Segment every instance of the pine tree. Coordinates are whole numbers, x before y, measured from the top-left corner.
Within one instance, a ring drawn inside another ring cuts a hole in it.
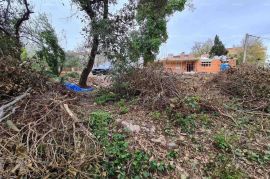
[[[214,46],[212,48],[210,52],[210,56],[212,57],[214,56],[218,56],[227,55],[228,52],[224,45],[220,40],[218,35],[216,35],[215,38],[214,42]]]

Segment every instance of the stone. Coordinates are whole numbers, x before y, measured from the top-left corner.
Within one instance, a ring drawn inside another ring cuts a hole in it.
[[[167,142],[167,147],[170,149],[174,149],[178,148],[178,145],[174,142],[169,142],[168,144]]]
[[[165,136],[161,135],[159,138],[155,139],[151,139],[152,142],[161,144],[162,146],[166,146],[166,141]]]
[[[140,132],[141,129],[139,125],[134,125],[131,123],[127,121],[122,121],[121,123],[123,127],[127,128],[128,131],[136,133]]]

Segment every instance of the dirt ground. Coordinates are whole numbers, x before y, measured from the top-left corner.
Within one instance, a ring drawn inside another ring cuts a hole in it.
[[[150,154],[153,158],[166,162],[175,166],[175,171],[168,174],[163,178],[201,178],[205,177],[224,178],[228,177],[237,178],[269,178],[270,174],[270,142],[269,138],[270,120],[270,115],[265,113],[249,111],[236,107],[238,103],[236,99],[230,99],[226,96],[222,95],[218,89],[212,89],[212,95],[217,95],[218,108],[231,107],[229,111],[217,113],[202,112],[191,115],[194,131],[190,132],[184,129],[191,127],[188,125],[176,124],[177,122],[170,120],[166,114],[166,111],[156,111],[150,110],[137,103],[136,99],[129,99],[125,100],[125,106],[128,110],[124,113],[116,102],[111,102],[99,105],[94,102],[95,95],[85,99],[93,99],[88,101],[83,100],[81,106],[86,106],[87,110],[93,110],[100,109],[110,112],[113,116],[116,125],[119,126],[119,133],[126,133],[130,136],[128,140],[132,150],[143,150]],[[205,84],[214,77],[210,75],[195,76],[189,75],[185,79],[201,85]],[[106,86],[109,84],[107,81],[103,84],[106,77],[102,76],[91,76],[89,81],[98,86]]]

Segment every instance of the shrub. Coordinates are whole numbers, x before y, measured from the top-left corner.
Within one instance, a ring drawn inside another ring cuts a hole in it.
[[[110,101],[116,101],[117,99],[117,95],[115,93],[111,92],[105,92],[107,91],[103,92],[95,98],[95,102],[100,105],[102,105]]]
[[[80,76],[81,75],[76,72],[69,72],[65,74],[64,77],[65,78],[76,78],[76,79],[80,77]]]

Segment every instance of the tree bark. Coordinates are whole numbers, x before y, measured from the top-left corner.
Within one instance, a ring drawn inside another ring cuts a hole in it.
[[[87,66],[84,68],[81,74],[79,82],[79,86],[83,87],[87,87],[87,80],[90,73],[94,65],[96,55],[98,50],[99,42],[99,36],[98,34],[94,34],[93,37],[93,41],[91,51],[88,62]],[[104,10],[103,15],[103,19],[108,19],[109,4],[108,0],[103,0]],[[96,17],[96,15],[93,10],[90,2],[90,6],[86,7],[85,8],[86,11],[90,18],[94,21],[94,20]],[[92,27],[93,29],[96,27]],[[96,2],[91,2],[94,3]]]
[[[90,73],[93,67],[99,44],[99,36],[97,35],[96,34],[93,38],[93,42],[91,51],[88,62],[87,66],[84,68],[80,77],[79,84],[82,87],[87,87],[87,80]]]

